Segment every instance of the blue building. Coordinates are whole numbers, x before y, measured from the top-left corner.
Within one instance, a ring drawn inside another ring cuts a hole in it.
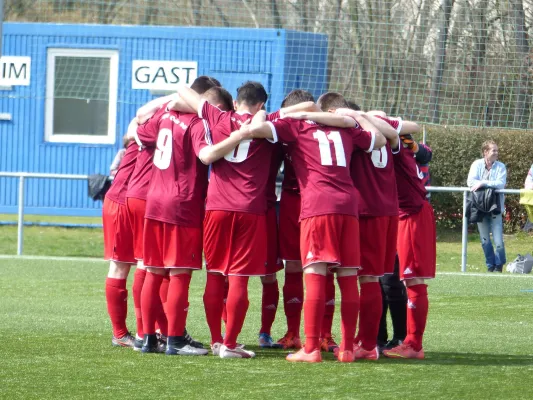
[[[246,80],[261,81],[269,94],[268,111],[277,109],[285,95],[294,88],[305,88],[317,96],[327,90],[327,39],[325,35],[273,29],[258,29],[44,24],[30,23],[3,23],[3,55],[0,67],[0,171],[90,175],[96,173],[107,174],[113,157],[122,144],[122,137],[137,108],[179,82],[191,82],[198,75],[213,75],[235,96],[237,87]],[[100,215],[101,203],[88,198],[86,181],[38,179],[26,180],[25,213],[37,214],[93,216]],[[0,178],[0,213],[15,213],[17,209],[18,182],[16,178]]]

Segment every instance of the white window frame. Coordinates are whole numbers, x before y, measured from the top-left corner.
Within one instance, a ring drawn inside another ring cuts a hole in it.
[[[116,140],[116,121],[118,86],[118,50],[110,50],[79,48],[48,48],[47,55],[46,91],[45,114],[45,141],[56,143],[78,143],[101,144],[114,144]],[[57,56],[74,57],[102,57],[110,59],[108,127],[106,136],[85,135],[77,134],[58,134],[54,135],[53,129],[54,125],[54,100],[55,66],[55,60]]]

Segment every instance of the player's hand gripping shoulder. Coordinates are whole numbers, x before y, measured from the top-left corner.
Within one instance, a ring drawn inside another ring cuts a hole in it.
[[[202,99],[200,95],[190,88],[183,85],[179,85],[177,90],[177,94],[173,100],[168,107],[169,109],[184,113],[198,113],[199,106],[202,102]]]
[[[220,159],[229,153],[233,151],[242,140],[246,140],[250,130],[250,121],[247,121],[241,125],[240,129],[231,133],[229,137],[216,144],[203,147],[200,151],[198,156],[202,163],[208,165]]]
[[[364,130],[371,133],[375,136],[374,145],[373,149],[379,149],[385,145],[388,138],[381,128],[386,129],[390,128],[393,131],[387,132],[391,134],[392,139],[397,138],[397,134],[395,130],[383,121],[384,125],[380,126],[376,126],[371,119],[372,117],[368,116],[366,113],[346,108],[340,108],[336,110],[336,114],[350,118],[354,119],[360,126]]]

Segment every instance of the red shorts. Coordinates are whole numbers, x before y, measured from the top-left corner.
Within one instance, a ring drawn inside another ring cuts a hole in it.
[[[131,228],[132,226],[133,235],[134,255],[137,260],[143,260],[143,241],[144,221],[146,205],[146,200],[135,198],[127,198],[127,207]]]
[[[133,249],[133,235],[129,219],[126,205],[111,200],[105,197],[103,207],[103,222],[104,244],[104,260],[135,264],[136,262]]]
[[[282,191],[280,202],[279,229],[279,246],[280,256],[283,260],[294,261],[300,261],[300,226],[299,219],[301,203],[300,195],[292,192]]]
[[[266,220],[267,228],[267,274],[273,274],[283,269],[283,262],[279,256],[278,239],[278,224],[275,206],[267,210]]]
[[[359,217],[360,237],[361,269],[358,273],[359,276],[366,276],[381,277],[385,274],[392,274],[394,270],[394,265],[396,253],[396,247],[398,228],[398,216],[379,216],[375,217]]]
[[[267,274],[266,262],[267,256],[267,229],[266,216],[240,212],[216,211],[206,211],[204,222],[204,248],[207,270],[211,272],[217,272],[227,275],[256,276],[263,276]]]
[[[144,230],[144,262],[145,266],[160,268],[181,268],[194,269],[198,270],[202,269],[202,232],[201,228],[187,227],[149,219],[145,219]]]
[[[301,234],[300,243],[302,264],[304,268],[310,265],[323,262],[331,264],[335,267],[360,268],[359,222],[357,217],[353,216],[337,214],[328,214],[306,218],[301,221]]]
[[[400,265],[400,279],[406,279],[421,278],[430,279],[435,277],[436,269],[436,230],[435,219],[433,209],[428,202],[425,202],[420,212],[399,220],[397,245],[397,249]]]

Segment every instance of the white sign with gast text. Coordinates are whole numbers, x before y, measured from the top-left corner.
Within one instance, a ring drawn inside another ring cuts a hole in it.
[[[0,86],[30,86],[31,62],[31,57],[7,56],[2,56],[0,59]]]
[[[132,65],[132,89],[163,90],[173,90],[180,84],[191,85],[198,75],[198,63],[195,61],[173,61],[133,60]]]

